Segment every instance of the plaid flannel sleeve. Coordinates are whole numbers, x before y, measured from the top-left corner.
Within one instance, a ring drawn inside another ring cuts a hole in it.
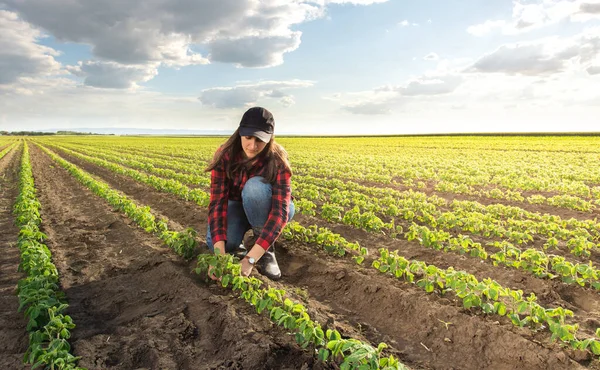
[[[225,155],[221,162],[211,172],[211,176],[210,199],[208,216],[212,240],[213,244],[220,241],[226,241],[227,229],[227,211],[229,190],[227,181],[228,182],[225,170],[225,162],[229,159]]]
[[[276,181],[272,186],[272,203],[270,212],[267,220],[259,237],[255,242],[267,251],[281,233],[288,220],[289,207],[291,202],[291,173],[284,170],[280,170],[277,176]]]

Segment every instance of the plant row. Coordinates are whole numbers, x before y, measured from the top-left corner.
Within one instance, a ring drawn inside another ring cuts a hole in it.
[[[0,152],[0,159],[1,159],[7,154],[14,148],[18,145],[17,144],[16,142],[8,146],[1,151]]]
[[[323,361],[332,361],[338,364],[344,369],[406,369],[394,356],[384,357],[381,351],[387,346],[382,343],[376,348],[355,339],[343,339],[337,330],[328,330],[325,334],[319,324],[310,319],[305,307],[288,299],[284,299],[285,294],[284,290],[266,289],[262,288],[262,282],[256,278],[240,276],[240,264],[229,255],[220,256],[204,254],[198,256],[197,273],[206,276],[208,266],[213,266],[215,275],[220,278],[222,286],[231,288],[235,291],[239,291],[242,298],[256,307],[258,314],[266,310],[273,321],[294,333],[297,342],[304,348],[311,346],[317,351],[319,359]],[[107,185],[93,178],[83,170],[61,158],[46,148],[42,147],[44,151],[89,189],[106,200],[117,209],[123,212],[147,232],[155,233],[181,257],[192,258],[196,244],[195,238],[197,234],[191,227],[183,233],[169,231],[166,220],[156,223],[149,207],[140,207]],[[172,239],[176,243],[169,243]]]
[[[18,282],[17,291],[19,302],[19,312],[23,311],[28,320],[27,327],[29,334],[29,346],[24,357],[23,361],[32,365],[32,368],[45,367],[52,369],[82,369],[77,366],[79,358],[72,355],[68,340],[75,325],[71,317],[64,314],[68,306],[66,302],[64,293],[60,290],[58,270],[52,262],[50,249],[44,244],[46,235],[40,231],[41,220],[40,213],[40,204],[37,198],[29,156],[28,144],[24,142],[19,179],[19,194],[14,206],[14,211],[16,218],[16,225],[20,228],[17,245],[20,251],[21,259],[19,270],[25,273],[26,277]]]
[[[339,365],[340,369],[406,369],[394,356],[384,357],[382,351],[388,346],[384,343],[380,343],[377,348],[354,338],[343,339],[338,331],[329,329],[324,332],[320,324],[312,320],[307,312],[306,307],[287,298],[285,291],[272,288],[262,288],[263,283],[258,278],[241,276],[241,267],[237,258],[227,254],[223,255],[201,254],[198,258],[198,264],[195,272],[205,277],[210,267],[212,273],[218,278],[222,286],[230,288],[248,303],[255,307],[257,313],[266,312],[273,322],[291,332],[294,336],[297,343],[303,348],[311,348],[322,362],[331,361]]]
[[[557,207],[570,209],[587,212],[593,211],[600,202],[600,187],[591,188],[589,196],[594,196],[597,200],[587,200],[573,195],[565,194],[561,194],[548,197],[541,194],[535,194],[525,198],[520,191],[496,188],[478,190],[472,186],[467,184],[462,180],[453,179],[458,182],[443,180],[438,181],[434,186],[435,190],[442,192],[448,192],[458,194],[464,194],[493,199],[502,199],[511,201],[524,202],[532,204],[546,204]],[[189,160],[180,157],[175,162],[172,157],[168,159],[163,157],[163,159],[150,159],[153,164],[166,167],[171,168],[180,172],[189,173],[202,176],[202,169],[198,168],[198,160]],[[409,187],[414,190],[422,189],[426,187],[425,182],[410,179],[402,181],[402,185]],[[312,174],[311,167],[306,167],[300,166],[300,173]],[[144,151],[139,154],[131,157],[131,159],[136,159],[147,158]],[[344,178],[344,171],[339,171],[342,173],[335,173],[335,178]],[[115,149],[117,157],[123,153],[121,149]],[[186,178],[190,176],[183,176],[182,182],[195,180]],[[373,180],[373,177],[377,177],[377,174],[373,174],[369,180]],[[200,162],[205,165],[205,160]],[[164,175],[169,171],[163,171]],[[133,167],[138,164],[132,163]],[[384,183],[390,183],[385,180]],[[195,182],[188,182],[192,184]]]
[[[344,213],[343,207],[327,203],[322,206],[320,216],[326,220],[340,222],[369,231],[387,231],[391,237],[403,236],[410,240],[416,239],[422,246],[478,257],[485,260],[490,256],[483,246],[464,235],[453,236],[444,231],[430,228],[412,223],[407,232],[403,233],[403,227],[384,222],[372,212],[361,212],[356,207]],[[490,244],[498,251],[490,255],[495,265],[499,264],[528,271],[538,277],[547,278],[559,277],[565,282],[571,284],[588,285],[600,290],[600,271],[590,263],[573,263],[560,256],[549,255],[535,249],[522,250],[508,242],[504,241]],[[388,204],[385,212],[396,213],[402,208],[402,215],[411,221],[420,213],[434,212],[441,199],[410,191],[400,193],[401,198],[396,198],[393,204],[387,203],[391,198],[389,194],[376,200],[383,204]],[[323,200],[323,193],[330,192],[330,200],[336,200],[340,203],[345,204],[377,198],[346,190],[339,191],[339,188],[349,188],[354,184],[345,184],[338,180],[322,180],[310,178],[306,181],[311,181],[300,195]],[[148,178],[137,171],[124,168],[116,164],[65,150],[83,159],[105,167],[115,172],[127,175],[141,182]],[[170,188],[155,185],[158,190],[168,192],[186,199],[185,195],[192,191],[199,193],[199,189],[192,190],[180,184]],[[305,214],[315,215],[316,205],[308,200],[301,198],[296,200],[296,206]],[[334,190],[317,186],[313,182],[324,182]],[[463,203],[458,203],[460,210],[467,208]],[[344,197],[345,192],[355,197]],[[448,216],[448,212],[441,219]],[[203,200],[209,195],[205,194]]]
[[[166,179],[152,175],[146,174],[140,171],[135,170],[104,160],[85,155],[63,148],[62,150],[69,154],[81,159],[108,169],[116,173],[130,177],[139,182],[147,184],[159,191],[174,194],[186,200],[190,200],[201,206],[208,206],[210,199],[210,195],[201,189],[191,189],[175,179]]]
[[[131,155],[121,153],[117,155],[108,154],[104,151],[85,149],[80,149],[79,147],[77,151],[58,146],[69,153],[89,156],[96,159],[102,159],[113,163],[117,163],[135,169],[139,169],[158,176],[173,179],[188,184],[206,187],[210,186],[210,176],[204,173],[196,174],[188,174],[174,171],[172,169],[157,167],[146,158],[136,156],[134,160]]]
[[[440,219],[445,221],[446,228],[453,228],[462,227],[462,231],[469,231],[487,236],[507,237],[509,241],[519,244],[527,243],[533,240],[533,236],[538,234],[562,240],[577,238],[567,244],[573,254],[588,256],[589,250],[595,248],[595,244],[583,240],[600,239],[600,224],[575,220],[570,223],[576,230],[568,230],[557,222],[547,219],[542,222],[535,222],[531,220],[512,220],[500,221],[493,212],[492,217],[480,211],[468,211],[460,207],[460,202],[451,202],[455,212],[446,212]],[[428,220],[435,227],[436,221],[427,213],[431,213],[436,217],[440,217],[441,211],[435,208],[412,210],[415,216],[406,211],[407,206],[423,205],[423,196],[415,197],[419,193],[409,192],[395,192],[402,198],[421,198],[416,202],[396,202],[393,196],[385,196],[380,204],[386,207],[385,214],[390,215],[397,215],[399,208],[403,208],[405,218],[418,217]],[[172,179],[179,180],[185,183],[198,184],[198,180],[182,179],[182,174],[170,170],[165,172],[161,168],[160,175]],[[309,176],[300,176],[294,181],[300,184],[299,188],[304,190],[307,183],[313,184],[319,180]],[[331,182],[333,182],[333,191],[338,191],[334,196],[343,200],[344,194],[339,193],[339,180],[320,180],[322,186],[323,181],[331,189]],[[364,196],[352,190],[345,196],[350,200],[360,199],[361,203],[366,206]],[[129,165],[147,170],[154,168],[152,163],[143,163],[135,161]],[[363,191],[374,193],[378,190],[350,183],[343,186],[346,188],[351,187],[355,189],[359,187]],[[124,160],[115,155],[96,154],[109,160],[127,164]],[[438,197],[428,197],[435,205],[446,204],[445,200]],[[191,167],[188,165],[177,165],[180,169]],[[203,182],[210,181],[205,173]],[[323,189],[318,189],[316,197],[321,193]],[[311,192],[307,191],[307,198],[314,198],[309,196]],[[380,199],[374,196],[371,201]],[[426,214],[419,216],[419,211]],[[593,235],[586,230],[593,231]]]
[[[552,150],[531,150],[530,145],[535,145],[533,140],[522,143],[504,137],[497,142],[488,138],[480,141],[469,141],[462,138],[450,138],[419,140],[415,138],[369,138],[366,146],[364,138],[348,138],[342,139],[314,138],[292,139],[283,138],[278,140],[290,152],[295,172],[318,176],[389,184],[393,182],[412,185],[426,182],[462,184],[482,187],[486,192],[491,184],[504,193],[521,190],[547,192],[600,199],[600,169],[592,165],[597,158],[596,151],[590,149],[594,139],[588,138],[558,151],[554,149],[562,139],[551,142]],[[140,152],[167,154],[175,159],[181,158],[206,161],[211,158],[216,148],[223,142],[224,138],[182,139],[154,138],[150,139],[130,138],[86,138],[77,140],[85,145],[120,150],[136,149]],[[71,138],[52,138],[47,141],[73,143]],[[489,147],[502,142],[502,149]],[[580,166],[572,166],[572,163],[584,163]],[[490,196],[501,196],[497,191]]]
[[[113,189],[107,184],[94,178],[73,164],[63,159],[51,151],[41,145],[40,148],[74,177],[95,194],[103,198],[112,206],[116,209],[124,213],[138,224],[142,228],[146,231],[154,234],[177,253],[187,259],[192,259],[197,244],[196,237],[197,233],[194,229],[190,228],[180,232],[168,230],[168,220],[162,219],[157,221],[148,206],[141,207],[137,205],[123,194]]]
[[[396,251],[391,252],[385,248],[379,248],[379,258],[373,260],[371,265],[382,273],[387,274],[417,285],[429,293],[436,292],[441,295],[452,292],[461,300],[465,309],[478,308],[486,314],[495,314],[508,317],[514,325],[521,327],[527,326],[534,330],[539,330],[547,327],[552,334],[551,340],[559,340],[570,345],[576,349],[584,350],[589,349],[595,355],[600,356],[600,328],[596,333],[598,338],[577,339],[576,335],[580,324],[568,324],[565,319],[573,316],[573,312],[562,307],[550,308],[545,308],[537,303],[537,298],[533,292],[526,297],[522,290],[514,290],[503,286],[489,278],[480,281],[474,276],[464,271],[457,271],[452,267],[442,269],[422,261],[408,260],[398,255]],[[316,226],[305,228],[294,221],[286,226],[282,235],[285,239],[317,244],[329,253],[337,256],[346,255],[338,250],[345,250],[352,251],[357,249],[357,243],[350,243],[338,234],[334,234],[326,228],[319,228],[317,233],[325,236],[315,235]],[[331,248],[328,244],[327,239],[335,238],[337,248]]]
[[[300,199],[295,202],[298,211],[304,214],[315,216],[319,210],[319,217],[330,222],[341,223],[370,232],[384,232],[393,238],[404,238],[409,241],[415,240],[422,246],[446,252],[452,252],[478,258],[484,260],[491,259],[494,265],[502,265],[531,272],[535,277],[553,279],[558,277],[568,284],[577,284],[581,286],[589,286],[600,291],[600,270],[594,266],[593,262],[581,263],[568,261],[564,257],[545,253],[533,248],[523,250],[506,241],[494,241],[487,244],[487,248],[492,248],[496,251],[490,254],[485,246],[466,235],[459,234],[455,236],[446,231],[424,226],[411,222],[406,230],[400,225],[395,225],[393,221],[385,223],[371,211],[361,212],[358,206],[346,211],[340,206],[329,203],[323,204],[320,208],[310,201]]]
[[[427,202],[422,195],[407,193],[401,198],[369,196],[358,192],[320,186],[312,184],[298,186],[295,190],[305,208],[316,209],[316,205],[312,204],[312,198],[323,203],[323,217],[329,220],[341,220],[345,212],[353,212],[349,217],[358,212],[370,215],[369,219],[353,219],[355,223],[373,231],[384,229],[394,229],[394,216],[410,222],[416,221],[448,231],[463,231],[489,238],[500,238],[518,244],[526,244],[534,241],[534,236],[543,234],[548,237],[543,249],[554,248],[558,249],[559,240],[567,241],[561,246],[576,256],[590,257],[591,252],[600,248],[598,229],[593,227],[592,233],[584,228],[569,230],[555,223],[546,223],[530,220],[499,220],[489,213],[482,213],[476,210],[469,210],[459,207],[460,203],[456,203],[456,210],[444,212],[438,209],[435,204]],[[382,222],[381,217],[391,217],[392,221],[388,223]]]
[[[369,211],[380,210],[382,215],[391,216],[401,215],[404,219],[411,221],[415,219],[422,222],[429,222],[433,227],[437,226],[437,219],[442,215],[451,217],[449,227],[455,228],[462,227],[464,231],[476,232],[485,236],[496,236],[505,237],[516,243],[523,244],[532,241],[534,235],[540,235],[549,238],[555,237],[561,240],[582,237],[589,241],[600,241],[600,224],[592,220],[583,221],[574,219],[562,220],[559,216],[531,213],[519,208],[495,204],[486,206],[476,202],[455,200],[449,203],[444,199],[437,196],[428,196],[422,192],[404,191],[367,187],[351,182],[343,182],[336,179],[327,180],[308,176],[295,176],[297,180],[297,190],[302,192],[304,198],[316,201],[328,201],[346,206],[357,205]],[[466,217],[478,220],[470,223],[459,219]],[[445,212],[441,208],[452,209]]]
[[[146,165],[151,165],[154,167],[171,169],[181,173],[194,175],[209,178],[211,177],[203,170],[207,164],[207,160],[193,160],[182,158],[175,159],[171,156],[148,151],[143,151],[122,147],[116,148],[95,146],[67,144],[59,144],[61,145],[52,144],[56,147],[65,148],[78,152],[92,156],[96,156],[96,153],[108,154],[126,159],[144,163]],[[195,177],[188,177],[193,184]]]

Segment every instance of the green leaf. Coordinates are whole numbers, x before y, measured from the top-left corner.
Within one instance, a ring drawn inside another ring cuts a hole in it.
[[[526,311],[529,306],[528,302],[523,301],[523,302],[520,303],[517,308],[518,312],[519,313],[521,314],[526,312]]]
[[[590,342],[590,349],[594,355],[600,356],[600,341],[594,340]]]
[[[327,349],[323,348],[321,348],[318,353],[318,359],[323,362],[326,362],[329,356],[329,352]]]
[[[221,283],[223,287],[227,287],[231,279],[231,274],[230,276],[229,274],[222,277]]]
[[[496,302],[494,305],[495,309],[498,314],[502,316],[506,315],[506,307],[504,303],[500,302]]]

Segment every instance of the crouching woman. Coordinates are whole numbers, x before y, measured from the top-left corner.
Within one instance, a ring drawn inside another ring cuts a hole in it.
[[[208,220],[207,245],[211,251],[217,250],[222,254],[227,253],[244,256],[241,260],[242,275],[248,276],[254,267],[262,274],[273,280],[279,279],[282,275],[275,256],[274,244],[286,223],[290,221],[294,214],[290,183],[292,173],[286,151],[274,141],[274,118],[268,110],[260,107],[254,107],[245,112],[236,131],[217,151],[207,170],[211,172],[211,187]],[[254,238],[250,245],[242,245],[244,235],[249,229],[253,230]],[[215,279],[210,270],[209,277]]]

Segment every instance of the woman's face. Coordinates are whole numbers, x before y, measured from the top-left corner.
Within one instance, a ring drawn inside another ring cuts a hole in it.
[[[244,152],[249,159],[253,158],[259,154],[263,150],[267,144],[264,142],[253,136],[241,136],[242,145]]]

